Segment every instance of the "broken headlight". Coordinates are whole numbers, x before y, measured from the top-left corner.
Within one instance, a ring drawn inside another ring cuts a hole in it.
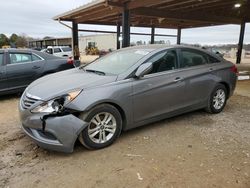
[[[49,101],[43,103],[31,110],[32,113],[54,113],[61,112],[63,109],[65,104],[67,104],[72,101],[80,94],[81,90],[75,90],[68,93],[67,94],[60,97],[58,97]]]

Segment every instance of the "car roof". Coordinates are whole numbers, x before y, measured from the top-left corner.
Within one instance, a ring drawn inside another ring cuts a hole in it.
[[[13,52],[26,53],[30,53],[35,52],[33,53],[37,52],[37,50],[27,49],[19,49],[13,48],[9,48],[7,49],[0,49],[0,52]]]
[[[159,44],[149,44],[151,45],[146,45],[134,46],[121,49],[122,50],[127,50],[131,49],[138,50],[144,50],[151,51],[163,49],[181,48],[186,48],[199,50],[204,51],[203,49],[195,47],[184,45],[175,45]]]
[[[70,48],[70,46],[49,46],[46,48]]]
[[[0,49],[0,53],[6,52],[15,53],[32,53],[36,54],[40,56],[44,59],[48,60],[49,59],[64,59],[61,57],[54,56],[50,54],[48,54],[44,52],[39,51],[30,49],[20,49],[10,48],[8,49]]]
[[[205,49],[199,48],[200,47],[195,47],[187,45],[174,45],[158,44],[151,44],[149,45],[144,45],[129,47],[121,49],[119,50],[144,50],[150,52],[151,52],[170,49],[181,49],[181,48],[197,50],[210,55],[218,59],[224,59],[220,57],[214,53],[211,52]]]

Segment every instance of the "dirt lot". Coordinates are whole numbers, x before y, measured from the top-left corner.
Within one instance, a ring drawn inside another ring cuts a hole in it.
[[[0,187],[104,187],[157,187],[188,187],[192,188],[205,187],[250,188],[250,81],[242,81],[238,83],[236,94],[229,101],[223,113],[216,115],[212,115],[199,111],[183,115],[123,133],[116,143],[108,148],[96,151],[90,151],[85,149],[77,142],[74,153],[70,154],[64,154],[44,150],[38,147],[26,136],[21,132],[17,109],[18,101],[18,96],[1,97],[0,102]]]

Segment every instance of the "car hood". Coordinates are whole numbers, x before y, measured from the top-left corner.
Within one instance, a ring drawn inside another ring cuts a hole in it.
[[[25,91],[31,95],[41,98],[41,100],[48,100],[55,97],[65,94],[70,91],[77,89],[84,89],[98,86],[116,81],[117,77],[118,76],[106,76],[100,75],[93,73],[84,72],[84,70],[77,68],[69,70],[60,72],[45,76],[31,83]]]

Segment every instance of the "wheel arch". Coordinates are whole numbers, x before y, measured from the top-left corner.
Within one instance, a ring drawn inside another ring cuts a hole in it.
[[[218,82],[223,85],[224,85],[227,91],[227,100],[229,98],[230,94],[230,88],[229,84],[223,81],[222,82]]]
[[[123,131],[126,127],[127,123],[127,117],[125,111],[121,106],[122,105],[120,105],[113,101],[102,101],[100,102],[95,104],[91,106],[89,106],[87,112],[89,112],[89,111],[97,106],[101,105],[106,104],[110,105],[116,108],[119,112],[121,116],[122,120],[122,129]]]

